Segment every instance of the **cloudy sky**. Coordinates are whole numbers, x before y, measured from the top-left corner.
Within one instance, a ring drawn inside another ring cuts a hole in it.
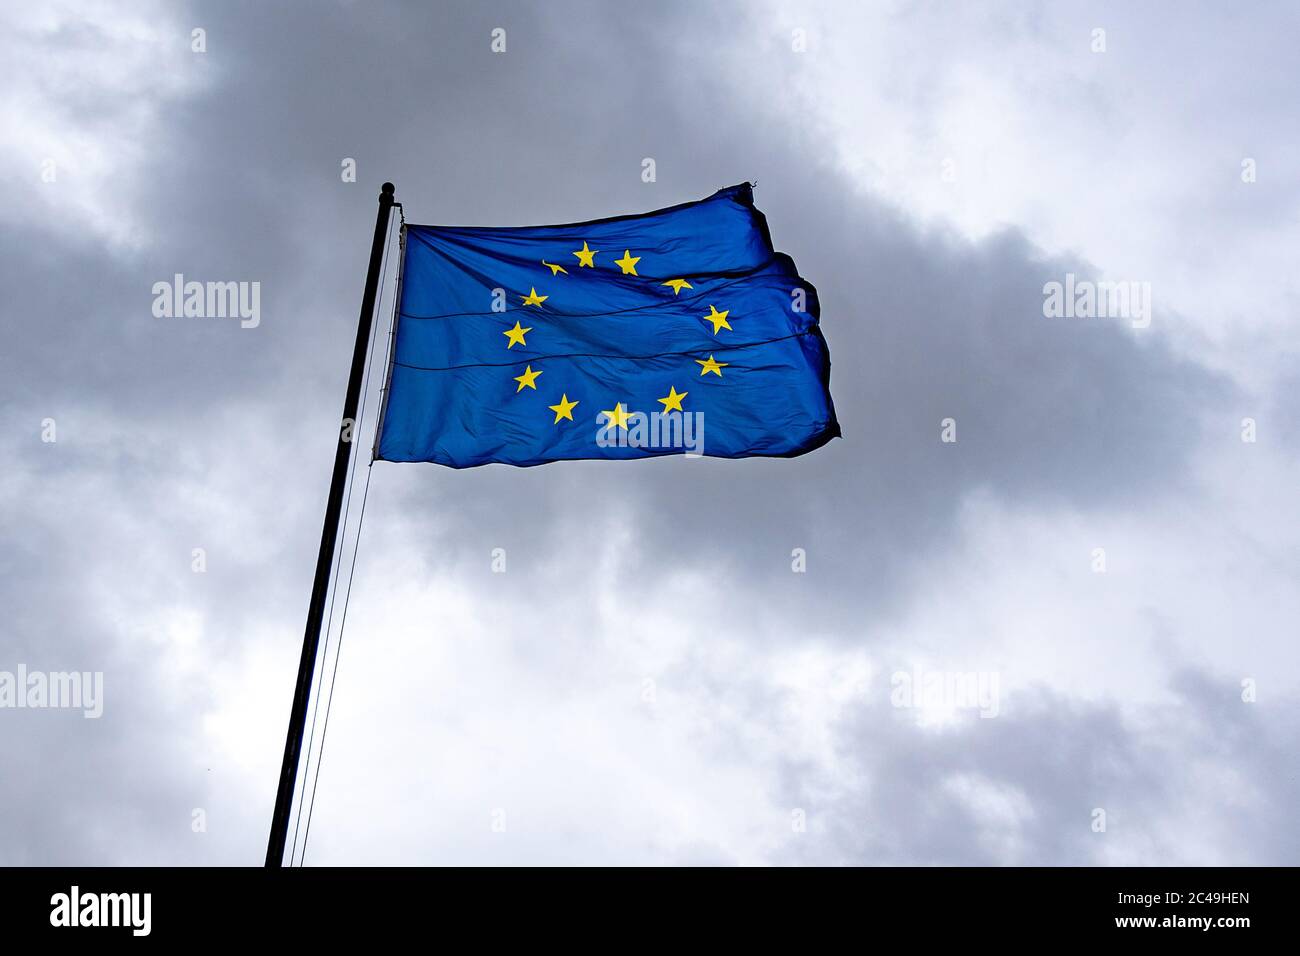
[[[260,864],[264,852],[379,184],[392,179],[411,222],[502,225],[572,221],[670,206],[751,179],[775,240],[819,290],[842,438],[802,459],[561,463],[533,469],[374,465],[306,858],[310,864],[1271,864],[1300,862],[1299,798],[1300,366],[1300,136],[1294,113],[1296,11],[1286,5],[850,3],[132,3],[3,1],[0,25],[3,284],[0,672],[102,672],[103,716],[52,708],[0,708],[0,864]],[[154,317],[152,286],[175,276],[260,283],[260,321]],[[1046,317],[1045,283],[1149,282],[1151,316]]]

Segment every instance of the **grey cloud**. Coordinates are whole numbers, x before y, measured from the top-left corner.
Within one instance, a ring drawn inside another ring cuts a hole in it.
[[[917,727],[912,711],[891,709],[886,688],[847,714],[838,727],[836,770],[828,777],[806,767],[787,767],[779,796],[791,806],[803,806],[817,827],[787,842],[783,856],[791,862],[884,865],[1108,865],[1285,865],[1294,859],[1295,844],[1277,836],[1290,832],[1289,814],[1297,796],[1294,776],[1279,770],[1296,744],[1294,726],[1276,723],[1287,702],[1243,703],[1236,680],[1188,669],[1173,676],[1171,702],[1161,706],[1122,709],[1113,703],[1079,703],[1043,687],[1012,697],[1003,715],[987,720],[972,715],[945,729]],[[1096,809],[1105,811],[1105,833],[1092,829]]]
[[[105,669],[107,714],[95,729],[49,714],[1,715],[0,764],[30,769],[7,778],[0,824],[4,862],[234,862],[257,858],[274,778],[253,784],[197,747],[213,691],[203,680],[177,691],[175,663],[140,632],[168,607],[194,609],[202,621],[201,656],[229,665],[267,633],[277,633],[278,687],[291,687],[378,182],[393,179],[411,221],[505,223],[573,220],[672,204],[751,177],[778,244],[819,288],[844,439],[798,461],[598,463],[451,473],[427,466],[376,465],[362,558],[419,535],[411,558],[430,574],[470,583],[484,608],[498,600],[485,566],[492,546],[510,551],[512,595],[573,648],[609,622],[554,597],[558,587],[576,587],[575,605],[589,605],[602,586],[649,600],[673,572],[715,581],[715,614],[757,646],[814,635],[861,645],[918,599],[911,576],[952,545],[961,501],[977,490],[1023,506],[1137,513],[1152,496],[1179,494],[1205,418],[1232,402],[1235,385],[1167,348],[1156,328],[1135,334],[1113,320],[1045,320],[1041,284],[1091,265],[1037,250],[1013,229],[979,244],[920,228],[881,201],[857,194],[797,115],[782,124],[743,109],[722,63],[777,70],[768,51],[709,57],[728,42],[728,9],[592,4],[312,6],[238,3],[177,14],[183,45],[191,20],[207,28],[209,52],[190,64],[210,86],[166,102],[144,159],[120,185],[153,241],[138,251],[109,248],[76,222],[47,221],[7,227],[3,420],[11,440],[11,479],[3,486],[5,627],[0,660]],[[1062,796],[1092,766],[1113,794],[1163,792],[1146,760],[1177,764],[1179,747],[1140,737],[1108,706],[1078,707],[1046,691],[1033,715],[991,721],[982,747],[918,736],[885,719],[844,728],[847,742],[886,728],[886,739],[843,758],[923,787],[954,767],[1024,788],[1040,816],[1022,830],[1025,863],[1084,857]],[[856,815],[909,817],[909,789],[841,793],[830,860],[975,861],[997,855],[954,838],[971,822],[959,800],[937,795],[921,803],[912,839],[856,832]],[[260,328],[152,317],[150,286],[174,275],[262,282]],[[205,841],[189,832],[191,806],[221,807],[236,835]],[[64,104],[85,125],[119,92],[90,84]],[[764,693],[710,681],[695,692],[725,697],[761,721]],[[616,572],[601,562],[609,523],[631,530],[630,562]],[[275,761],[283,732],[281,710],[250,746]],[[212,569],[201,579],[190,572],[190,548],[207,546]],[[725,850],[694,844],[682,861],[725,862]],[[49,414],[61,423],[57,447],[39,443],[39,421]],[[494,58],[487,44],[493,26],[508,29],[510,53]],[[807,548],[811,574],[789,574],[790,548]],[[939,419],[958,420],[958,444],[939,443]],[[358,160],[359,184],[339,182],[342,158]],[[521,661],[545,659],[549,646],[520,642]],[[639,181],[642,157],[657,159],[658,183]],[[137,615],[101,598],[106,582]],[[1060,766],[1064,746],[1080,767]]]

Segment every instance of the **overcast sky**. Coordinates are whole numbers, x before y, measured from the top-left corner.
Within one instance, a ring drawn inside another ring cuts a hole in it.
[[[380,182],[391,180],[411,222],[502,225],[573,221],[661,208],[750,179],[775,241],[819,291],[842,438],[801,459],[561,463],[530,469],[374,464],[306,863],[942,864],[1275,864],[1300,862],[1299,798],[1300,389],[1300,134],[1294,117],[1296,9],[1278,5],[854,3],[153,3],[0,1],[3,333],[0,402],[8,459],[0,474],[0,672],[103,672],[102,717],[71,709],[0,709],[0,864],[260,864],[265,847]],[[154,316],[152,288],[174,277],[260,283],[260,321]],[[1074,280],[1150,283],[1151,318],[1045,316],[1044,285]],[[978,682],[983,700],[899,692],[928,678]]]

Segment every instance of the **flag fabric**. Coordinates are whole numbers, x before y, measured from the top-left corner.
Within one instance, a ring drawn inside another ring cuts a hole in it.
[[[563,225],[498,228],[405,225],[398,306],[375,456],[388,461],[429,461],[460,468],[495,462],[523,466],[573,459],[628,459],[683,453],[732,458],[801,455],[840,435],[829,392],[829,353],[820,331],[817,290],[798,275],[791,258],[773,249],[765,217],[754,206],[750,183],[721,190],[706,199],[648,213]]]

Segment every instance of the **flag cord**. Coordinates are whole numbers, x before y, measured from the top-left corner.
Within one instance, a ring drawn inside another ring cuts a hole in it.
[[[321,767],[337,678],[337,674],[358,552],[361,530],[365,514],[371,477],[373,473],[373,461],[367,465],[367,469],[357,530],[344,598],[339,635],[336,643],[335,656],[326,704],[326,709],[322,730],[322,740],[317,757],[315,775],[313,780],[308,808],[306,827],[304,831],[302,853],[299,859],[299,867],[305,865],[305,858],[312,819],[319,775]]]
[[[348,582],[345,589],[340,627],[335,645],[335,659],[331,675],[320,747],[315,756],[316,765],[314,776],[311,768],[315,730],[320,704],[320,684],[314,702],[303,773],[304,788],[300,794],[289,861],[291,867],[298,847],[298,833],[302,821],[303,805],[307,804],[307,824],[303,833],[302,852],[298,859],[298,866],[303,866],[324,749],[343,636],[369,488],[372,462],[368,464],[358,523],[354,537]],[[362,392],[363,399],[353,431],[354,440],[360,435],[369,396],[369,383],[374,356],[374,346],[379,324],[375,323],[372,328]],[[324,677],[330,644],[335,604],[338,596],[337,578],[333,577],[336,583],[332,592],[325,631],[325,644],[321,657],[320,677]],[[356,466],[359,455],[353,455],[342,524],[345,536],[355,483]],[[391,232],[385,242],[378,299],[378,311],[383,314],[382,305],[386,282]],[[341,570],[344,556],[340,551],[335,570]],[[310,775],[311,781],[309,802],[305,785]]]

